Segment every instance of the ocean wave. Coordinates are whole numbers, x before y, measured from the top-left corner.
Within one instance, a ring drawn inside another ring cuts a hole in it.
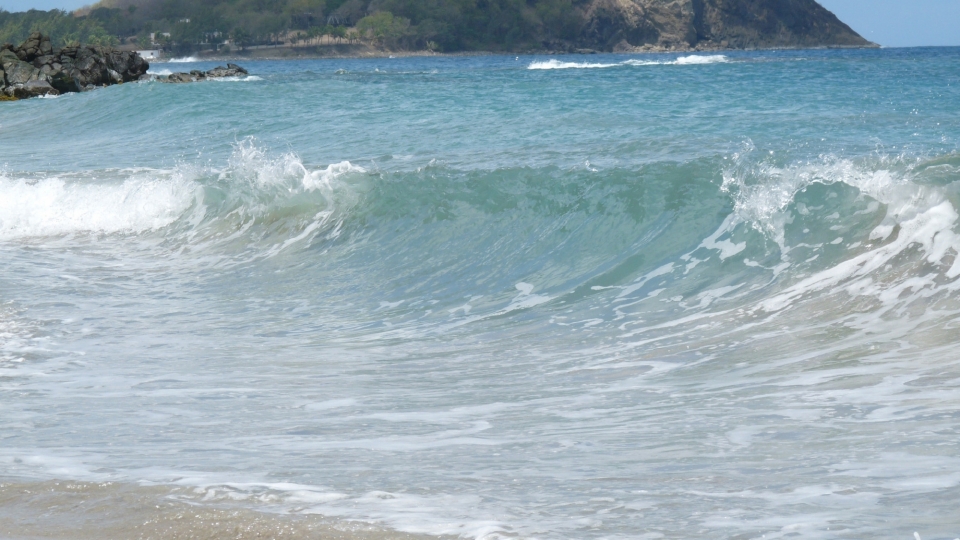
[[[5,240],[79,233],[138,233],[161,228],[171,224],[189,207],[195,194],[195,186],[167,171],[136,172],[128,173],[110,171],[111,176],[127,176],[126,180],[99,182],[93,181],[85,175],[64,175],[44,177],[20,177],[0,176],[0,189],[5,195],[0,201],[0,238]]]
[[[728,63],[729,61],[727,57],[723,55],[691,55],[689,56],[681,57],[672,62],[665,62],[665,64],[686,65],[700,65],[720,63]]]
[[[238,76],[224,77],[210,78],[209,80],[217,82],[252,82],[263,81],[263,78],[258,76],[252,75],[250,76],[244,76],[242,77]]]
[[[106,234],[139,235],[151,233],[172,234],[194,243],[217,242],[227,231],[245,230],[255,223],[295,222],[286,231],[315,231],[323,223],[335,217],[338,203],[352,204],[353,199],[339,189],[338,179],[348,174],[363,174],[367,170],[345,161],[309,170],[294,153],[271,156],[252,139],[239,142],[224,169],[184,165],[171,169],[108,170],[73,174],[32,175],[0,174],[0,189],[5,195],[0,201],[0,240],[18,240],[81,234]],[[282,235],[277,242],[288,243],[290,238]]]
[[[894,157],[855,160],[826,156],[814,162],[779,163],[748,144],[738,153],[681,164],[652,164],[637,170],[502,169],[487,171],[461,171],[441,165],[383,173],[345,161],[310,167],[294,153],[273,153],[252,139],[240,141],[222,168],[183,165],[170,170],[103,171],[97,174],[0,176],[0,239],[24,241],[81,234],[155,236],[169,248],[224,254],[241,263],[286,253],[309,255],[316,247],[339,245],[352,253],[403,253],[405,262],[384,279],[383,289],[427,290],[448,300],[423,322],[439,332],[525,312],[607,298],[598,318],[623,316],[623,302],[666,321],[686,312],[707,314],[735,306],[752,314],[780,312],[815,298],[870,297],[883,312],[898,309],[934,292],[952,297],[960,276],[960,220],[945,175],[956,178],[950,156],[915,161]],[[458,283],[478,281],[479,276],[496,288],[464,303]],[[401,299],[385,298],[391,310],[407,309]],[[691,179],[682,195],[674,191],[679,179]],[[546,279],[521,271],[533,265]],[[462,259],[461,253],[484,253],[479,259]],[[410,278],[404,288],[388,284]]]
[[[172,58],[166,61],[169,63],[194,63],[199,61],[198,57],[191,56],[186,57]]]
[[[608,68],[623,65],[622,63],[597,63],[575,62],[564,62],[554,59],[543,61],[535,61],[530,64],[527,69],[534,70],[572,69]]]
[[[543,61],[535,61],[530,64],[527,69],[534,70],[607,68],[627,66],[683,65],[704,65],[722,63],[728,63],[729,59],[723,55],[690,55],[671,60],[645,60],[633,59],[615,63],[564,62],[554,59]]]

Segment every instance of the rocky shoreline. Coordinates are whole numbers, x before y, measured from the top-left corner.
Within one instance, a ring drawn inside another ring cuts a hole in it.
[[[235,64],[229,64],[206,71],[195,70],[188,73],[176,73],[166,76],[156,76],[148,74],[149,64],[136,52],[96,46],[81,46],[54,48],[49,37],[38,33],[33,33],[19,48],[7,43],[0,48],[0,99],[5,101],[47,96],[55,96],[72,92],[83,92],[106,86],[142,80],[155,80],[168,83],[183,83],[229,77],[244,77],[248,75],[247,70]]]
[[[247,70],[235,64],[228,63],[226,67],[220,66],[207,71],[193,70],[188,73],[180,72],[175,73],[165,76],[156,76],[155,79],[161,82],[170,83],[181,83],[198,82],[207,79],[212,79],[232,77],[244,77],[248,75]]]
[[[138,53],[97,46],[80,46],[53,48],[50,38],[37,32],[30,35],[26,41],[18,47],[6,43],[0,50],[0,95],[10,99],[20,99],[91,90],[95,88],[139,80],[148,71],[149,65]]]

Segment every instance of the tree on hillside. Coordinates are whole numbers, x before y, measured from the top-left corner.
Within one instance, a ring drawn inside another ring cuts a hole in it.
[[[398,44],[407,34],[410,28],[410,20],[402,17],[395,17],[391,12],[381,11],[363,18],[359,21],[356,26],[358,32],[362,35],[373,38],[380,45],[390,44],[394,45]]]

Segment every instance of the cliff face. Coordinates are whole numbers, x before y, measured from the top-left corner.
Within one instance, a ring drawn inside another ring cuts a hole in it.
[[[584,7],[585,28],[582,37],[584,44],[607,50],[697,50],[757,48],[832,47],[876,47],[813,0],[589,0]]]

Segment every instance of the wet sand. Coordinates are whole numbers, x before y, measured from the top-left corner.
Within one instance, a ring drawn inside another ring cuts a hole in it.
[[[243,508],[230,508],[177,499],[188,492],[187,488],[147,487],[114,483],[94,483],[63,481],[48,481],[33,483],[0,482],[0,538],[13,540],[38,539],[103,540],[163,540],[278,539],[371,540],[424,540],[436,538],[391,531],[361,523],[330,520],[321,516],[265,513]]]

